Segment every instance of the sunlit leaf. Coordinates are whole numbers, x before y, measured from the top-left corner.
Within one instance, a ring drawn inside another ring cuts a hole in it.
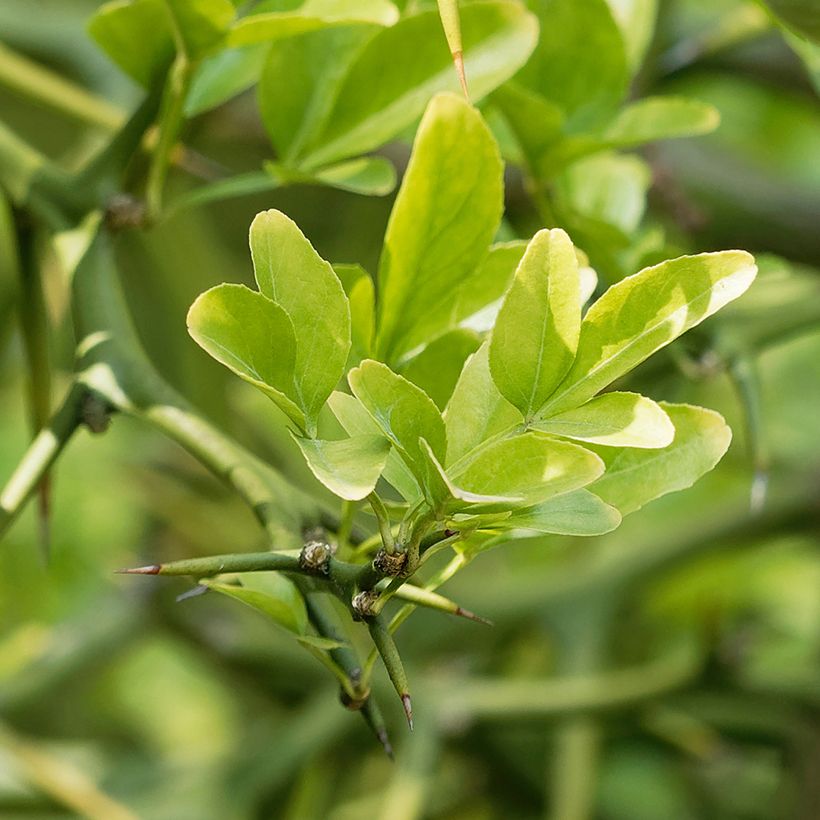
[[[196,59],[204,55],[215,46],[222,41],[236,13],[233,4],[228,0],[164,0],[173,17],[175,28],[187,56],[192,59]]]

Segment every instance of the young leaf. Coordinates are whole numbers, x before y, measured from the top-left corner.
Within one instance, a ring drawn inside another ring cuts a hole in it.
[[[293,221],[279,211],[271,210],[257,215],[250,228],[250,243],[256,278],[260,291],[283,308],[292,320],[296,342],[294,381],[298,403],[304,412],[309,433],[313,433],[319,411],[343,375],[350,344],[350,314],[348,301],[341,284],[330,264],[321,258]]]
[[[222,40],[235,16],[235,9],[230,0],[165,0],[174,22],[175,27],[187,57],[192,60],[202,57]]]
[[[394,373],[385,364],[372,360],[367,360],[348,374],[348,380],[354,394],[376,422],[383,433],[396,447],[418,479],[422,480],[426,474],[427,458],[423,455],[419,441],[421,437],[426,439],[432,451],[440,461],[444,459],[446,448],[446,437],[444,423],[437,407],[425,392],[404,378]]]
[[[359,435],[337,441],[324,441],[293,436],[297,443],[309,467],[317,479],[335,494],[345,500],[354,501],[363,499],[374,489],[383,469],[391,448],[390,443],[381,435]]]
[[[390,140],[417,120],[434,92],[458,89],[458,80],[454,75],[451,58],[441,39],[440,22],[435,10],[406,17],[390,28],[382,29],[366,45],[346,74],[324,125],[304,151],[302,165],[312,168],[370,151]],[[482,2],[467,5],[462,9],[461,20],[465,70],[470,79],[472,97],[478,100],[508,79],[527,59],[537,40],[537,21],[520,4],[512,2]]]
[[[187,319],[189,333],[198,344],[214,358],[270,397],[302,430],[305,426],[305,419],[301,409],[297,406],[293,380],[296,351],[296,342],[292,323],[283,309],[266,297],[241,285],[223,284],[209,290],[199,296],[190,308]]]
[[[358,264],[334,264],[334,269],[342,283],[349,300],[351,316],[351,353],[352,367],[371,356],[375,326],[375,291],[373,281],[369,273]]]
[[[476,351],[480,344],[480,339],[474,331],[458,328],[439,337],[413,358],[409,362],[400,372],[403,376],[424,390],[440,409],[444,409],[455,387],[467,358]]]
[[[601,535],[616,529],[621,521],[621,515],[617,509],[607,504],[587,489],[579,489],[548,500],[536,506],[513,511],[512,515],[498,525],[504,528],[527,530],[543,533],[578,536],[592,536]]]
[[[547,433],[577,440],[609,446],[656,449],[666,447],[673,441],[675,430],[668,416],[659,405],[652,400],[638,394],[623,392],[611,392],[600,395],[581,406],[550,417],[538,422],[534,428]]]
[[[719,413],[696,406],[661,402],[660,405],[670,418],[675,428],[675,438],[669,446],[658,450],[644,450],[629,448],[595,448],[606,463],[606,474],[589,489],[625,515],[639,509],[649,501],[671,492],[687,488],[716,465],[727,450],[731,440],[731,431]]]
[[[529,432],[492,442],[478,450],[465,466],[451,468],[454,483],[470,492],[484,495],[514,497],[519,505],[527,506],[537,504],[551,497],[584,487],[599,478],[604,473],[604,462],[594,453],[577,445],[546,437],[537,433]]]
[[[647,97],[624,107],[607,127],[603,134],[603,141],[612,147],[630,147],[657,140],[698,135],[712,132],[720,123],[720,112],[713,106],[696,100],[679,97]]]
[[[466,362],[452,395],[444,412],[447,437],[447,457],[445,462],[448,466],[457,462],[493,436],[518,424],[523,425],[523,418],[519,411],[501,395],[491,377],[488,358],[488,343],[486,342]]]
[[[236,47],[272,42],[330,26],[347,26],[359,23],[372,23],[385,26],[393,25],[399,18],[398,8],[387,0],[358,0],[352,3],[347,0],[309,0],[293,11],[273,11],[250,15],[240,20],[232,27],[227,40],[229,46]]]
[[[541,412],[541,418],[584,403],[617,378],[627,373],[655,352],[742,294],[754,280],[756,269],[753,257],[744,251],[725,251],[677,258],[646,269],[615,284],[592,305],[583,320],[577,354],[571,369]]]
[[[241,585],[224,583],[216,580],[204,579],[200,582],[208,588],[240,601],[266,615],[288,631],[300,636],[306,633],[308,622],[304,600],[292,582],[278,572],[263,572],[243,573],[241,577]]]
[[[478,111],[456,95],[442,94],[432,98],[416,136],[413,152],[388,224],[378,277],[377,346],[380,358],[394,362],[413,349],[448,328],[451,293],[475,272],[486,253],[500,220],[503,204],[503,170],[496,143]]]
[[[504,397],[520,410],[527,420],[532,419],[569,370],[575,355],[581,319],[579,267],[573,244],[563,230],[540,230],[531,241],[518,267],[493,329],[489,351],[489,361],[493,379]]]
[[[88,24],[88,33],[116,65],[143,87],[150,88],[173,58],[174,44],[169,22],[168,12],[162,0],[113,0],[98,7]]]
[[[345,431],[351,436],[382,436],[381,429],[357,399],[349,394],[334,390],[328,401],[329,407]],[[395,449],[391,449],[381,476],[396,489],[403,498],[411,503],[421,497],[421,491],[414,476]]]

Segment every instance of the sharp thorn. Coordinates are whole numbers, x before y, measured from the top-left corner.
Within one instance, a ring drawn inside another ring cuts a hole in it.
[[[456,609],[454,614],[488,626],[494,626],[494,622],[459,606]]]
[[[153,565],[148,565],[140,567],[119,569],[114,571],[117,574],[130,574],[153,575],[159,575],[161,570],[161,565],[157,564]]]
[[[460,51],[456,51],[452,55],[456,70],[463,93],[467,102],[470,102],[463,57],[463,53]]]
[[[405,693],[400,696],[410,730],[413,731],[414,727],[412,709],[411,699],[409,694]]]

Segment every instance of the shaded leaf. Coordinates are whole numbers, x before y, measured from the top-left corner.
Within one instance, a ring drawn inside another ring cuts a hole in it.
[[[681,97],[659,97],[644,98],[622,108],[603,132],[603,141],[614,147],[630,147],[657,140],[698,135],[708,133],[718,127],[720,120],[720,113],[714,106],[692,99]]]
[[[344,499],[352,501],[362,500],[373,491],[382,471],[391,448],[390,444],[383,436],[360,435],[337,441],[326,441],[294,437],[309,467],[317,479],[335,494]]]
[[[504,528],[529,530],[542,533],[578,536],[590,536],[601,535],[616,529],[621,521],[621,515],[618,510],[603,501],[593,493],[585,489],[579,489],[548,500],[534,507],[513,511],[512,515],[498,525]]]
[[[236,13],[233,4],[228,0],[164,0],[174,20],[175,26],[186,54],[190,59],[194,60],[203,56],[223,39]]]

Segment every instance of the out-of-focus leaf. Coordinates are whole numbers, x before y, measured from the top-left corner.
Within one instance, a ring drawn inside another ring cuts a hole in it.
[[[584,403],[617,378],[628,372],[655,352],[745,292],[754,279],[756,272],[753,256],[743,251],[724,251],[677,258],[646,269],[615,284],[592,305],[582,322],[577,355],[568,374],[542,409],[541,416],[551,415]]]
[[[201,583],[210,589],[240,601],[266,615],[288,631],[300,636],[306,633],[308,623],[304,600],[292,582],[278,572],[255,572],[241,574],[241,585],[225,583],[217,580],[205,579]]]
[[[187,320],[189,332],[196,342],[212,356],[246,381],[263,391],[301,428],[305,427],[305,417],[297,402],[297,396],[294,389],[294,368],[296,357],[296,341],[292,322],[282,308],[263,295],[241,285],[223,284],[209,290],[199,296],[190,308]]]
[[[456,329],[439,337],[416,356],[400,371],[402,375],[423,389],[433,400],[440,409],[444,409],[460,376],[466,359],[477,350],[481,341],[475,332],[465,329]]]
[[[499,524],[504,528],[528,530],[544,533],[578,536],[590,536],[601,535],[616,529],[621,521],[621,515],[618,510],[603,501],[593,493],[585,489],[579,489],[545,501],[536,506],[513,511],[512,515]]]
[[[529,420],[535,415],[569,370],[575,355],[581,321],[579,269],[575,250],[567,234],[560,229],[539,231],[532,240],[515,273],[512,285],[506,295],[492,334],[489,351],[490,370],[499,391]]]
[[[447,435],[447,458],[445,463],[449,466],[456,463],[494,435],[523,423],[523,415],[502,396],[491,377],[488,350],[490,343],[486,342],[466,362],[452,395],[444,412]]]
[[[423,481],[426,474],[427,459],[422,452],[419,441],[422,437],[427,440],[433,452],[440,461],[444,459],[446,448],[446,434],[443,420],[435,404],[423,390],[390,370],[385,364],[372,360],[367,360],[348,374],[348,380],[354,394],[377,424],[382,432],[395,446],[419,480]]]
[[[384,467],[391,445],[383,436],[361,435],[337,441],[326,441],[294,437],[309,467],[317,479],[335,494],[344,499],[352,501],[362,500],[373,491]]]
[[[680,97],[661,96],[645,98],[624,107],[605,129],[602,136],[603,141],[613,147],[630,147],[658,140],[692,136],[708,133],[716,129],[720,122],[719,111],[713,106],[696,100]]]
[[[381,30],[364,48],[346,75],[322,131],[305,147],[303,163],[306,167],[316,167],[369,151],[392,139],[421,115],[432,93],[458,89],[458,81],[453,71],[451,58],[441,36],[438,14],[432,11],[404,18],[394,26]],[[525,62],[536,42],[537,26],[535,19],[519,4],[511,2],[482,2],[464,6],[461,15],[465,67],[473,98],[480,99],[507,79]]]
[[[815,0],[762,0],[788,28],[816,43],[820,43],[820,11]]]
[[[215,54],[204,59],[195,72],[186,100],[185,113],[190,117],[211,109],[223,103],[254,85],[259,79],[270,47],[266,42],[252,46],[221,49]]]
[[[347,0],[308,0],[296,10],[252,14],[237,22],[230,31],[227,40],[229,46],[239,47],[274,41],[331,26],[345,26],[360,23],[371,23],[386,26],[393,25],[399,18],[398,8],[387,0],[362,0],[358,3]]]
[[[531,3],[540,23],[539,42],[531,58],[516,79],[560,108],[567,116],[572,129],[588,128],[602,122],[613,110],[624,94],[628,78],[628,67],[623,37],[606,0],[553,0],[548,3]]]
[[[449,302],[454,290],[464,286],[484,258],[500,220],[503,206],[502,167],[496,144],[478,111],[456,95],[440,94],[432,99],[419,128],[411,158],[388,224],[379,271],[379,298],[377,308],[377,352],[388,361],[400,361],[403,355],[447,329],[450,322]]]
[[[625,515],[638,509],[650,501],[668,493],[687,488],[716,465],[728,448],[731,440],[731,431],[719,413],[699,407],[661,402],[660,406],[666,411],[675,428],[674,441],[665,448],[656,450],[598,447],[594,448],[606,463],[606,473],[589,489]]]
[[[170,27],[168,13],[163,0],[113,0],[99,7],[88,23],[89,34],[116,65],[143,87],[149,88],[164,69],[169,65],[174,53],[174,43]]]
[[[535,425],[536,429],[551,434],[578,440],[610,446],[646,448],[666,448],[674,438],[675,430],[668,416],[656,402],[635,393],[611,392],[596,397],[581,406],[540,421]]]
[[[236,13],[234,6],[229,0],[165,0],[173,18],[175,27],[186,54],[190,59],[195,60],[201,57],[223,40]]]
[[[359,157],[319,169],[311,175],[315,180],[329,186],[359,194],[374,196],[383,196],[388,194],[396,187],[396,169],[390,161],[382,157]]]
[[[346,432],[352,436],[370,435],[381,436],[383,431],[363,406],[354,396],[335,390],[328,402],[330,408]],[[383,473],[384,479],[399,492],[406,501],[417,500],[421,495],[419,486],[413,474],[394,448],[390,450]]]
[[[635,73],[642,62],[653,35],[658,8],[658,0],[608,0],[613,16],[618,24],[625,42],[626,51],[631,71]]]
[[[343,375],[351,342],[349,305],[342,286],[331,265],[320,257],[293,221],[279,211],[271,210],[256,215],[250,230],[250,243],[256,279],[261,293],[281,306],[289,316],[293,325],[296,343],[294,370],[294,385],[299,404],[304,413],[309,434],[313,435],[319,411]]]

